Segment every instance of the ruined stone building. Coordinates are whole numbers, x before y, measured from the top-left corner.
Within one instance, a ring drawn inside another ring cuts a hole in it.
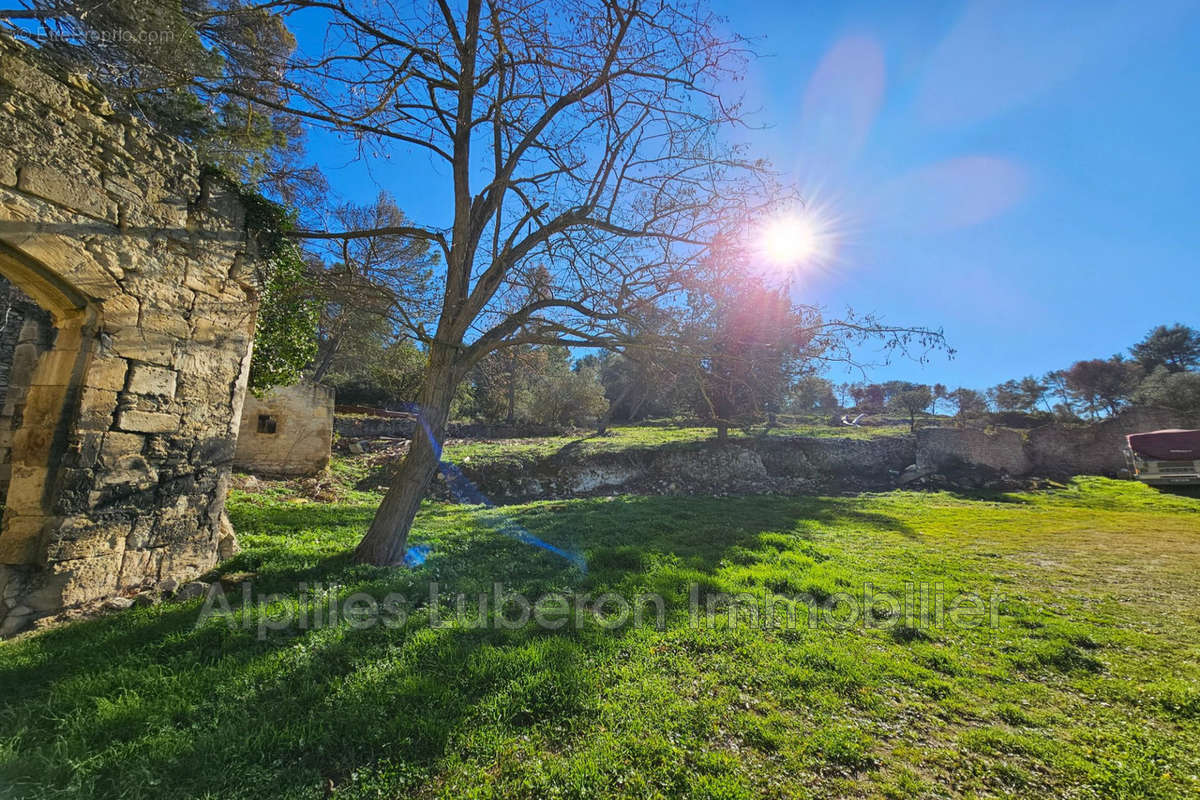
[[[272,388],[263,398],[247,395],[244,405],[234,462],[234,467],[253,473],[272,476],[301,476],[314,474],[324,469],[330,461],[334,421],[334,390],[318,384],[302,382],[292,386]]]
[[[4,489],[0,542],[0,636],[10,633],[60,609],[170,578],[187,579],[211,567],[233,536],[223,506],[246,387],[256,305],[246,250],[242,210],[235,196],[202,185],[200,165],[187,147],[112,109],[89,83],[39,63],[35,52],[0,38],[0,276],[0,391],[0,487]]]

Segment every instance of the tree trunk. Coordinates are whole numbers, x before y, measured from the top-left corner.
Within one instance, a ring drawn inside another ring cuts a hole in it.
[[[355,550],[354,557],[355,562],[385,566],[402,564],[407,550],[407,537],[417,511],[438,466],[445,428],[458,379],[451,362],[452,353],[435,351],[445,349],[435,344],[425,382],[419,397],[418,420],[410,448],[386,494],[366,535]]]

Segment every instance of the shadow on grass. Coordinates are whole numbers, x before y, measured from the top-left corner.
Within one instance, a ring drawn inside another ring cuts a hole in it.
[[[587,576],[552,554],[501,537],[478,524],[479,514],[457,506],[433,506],[423,512],[413,539],[432,545],[432,556],[419,569],[393,570],[352,564],[348,555],[374,512],[369,506],[238,506],[233,513],[247,550],[219,567],[213,577],[250,574],[255,599],[274,591],[296,597],[300,583],[336,585],[335,595],[399,593],[410,601],[408,619],[396,626],[291,628],[258,634],[261,609],[251,604],[248,627],[238,623],[243,601],[236,590],[227,594],[234,618],[217,617],[197,626],[201,601],[144,608],[53,630],[0,648],[0,729],[13,739],[0,754],[0,782],[47,794],[55,790],[79,796],[311,796],[330,780],[338,786],[353,773],[386,771],[389,793],[426,784],[436,773],[439,759],[469,747],[473,733],[486,728],[511,732],[585,714],[604,690],[590,664],[620,648],[630,629],[610,631],[588,623],[551,632],[531,624],[515,629],[431,628],[423,610],[433,580],[443,592],[490,593],[495,580],[531,599],[547,591],[599,593],[663,587],[646,576],[651,564],[677,564],[676,580],[714,574],[731,548],[761,548],[760,536],[795,530],[799,522],[851,523],[911,537],[917,534],[890,516],[855,511],[847,500],[823,498],[631,498],[538,503],[515,510],[514,517],[533,534],[560,547],[585,551],[595,561]]]

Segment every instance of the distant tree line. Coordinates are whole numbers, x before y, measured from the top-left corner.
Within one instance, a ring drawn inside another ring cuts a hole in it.
[[[1117,354],[1109,358],[1082,360],[1060,370],[1008,380],[982,391],[966,387],[949,388],[943,384],[927,385],[899,381],[833,384],[821,377],[809,377],[792,385],[789,409],[796,413],[845,409],[874,414],[889,412],[904,416],[914,425],[919,414],[949,412],[962,421],[990,416],[993,422],[1016,423],[1031,421],[1098,419],[1134,406],[1162,407],[1184,415],[1200,415],[1200,331],[1183,324],[1159,325],[1129,349],[1129,355]]]

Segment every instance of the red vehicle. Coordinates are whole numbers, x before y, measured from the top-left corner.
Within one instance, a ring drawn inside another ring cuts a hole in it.
[[[1127,454],[1134,478],[1150,485],[1200,484],[1200,430],[1171,429],[1127,435]]]

